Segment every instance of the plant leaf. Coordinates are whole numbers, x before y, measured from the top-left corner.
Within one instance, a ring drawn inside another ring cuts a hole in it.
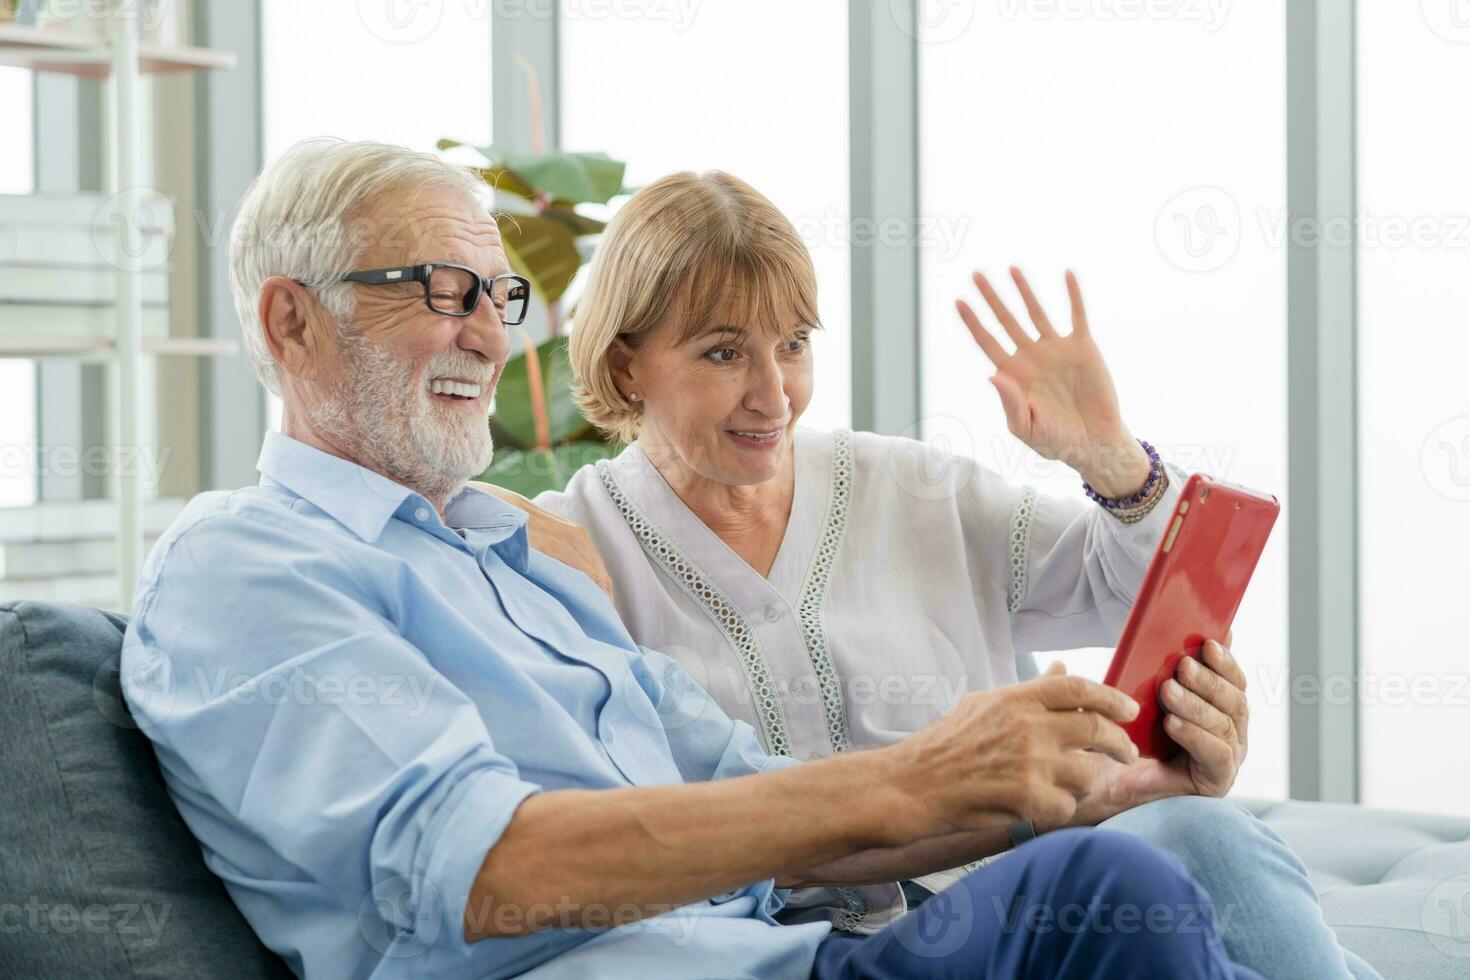
[[[529,498],[545,490],[562,490],[577,469],[601,459],[610,458],[620,449],[598,441],[580,441],[554,447],[551,451],[511,449],[496,449],[495,458],[490,468],[474,479],[505,487]]]
[[[626,164],[601,153],[554,152],[538,154],[494,145],[480,146],[445,138],[437,141],[438,150],[466,147],[475,150],[485,159],[487,166],[478,169],[480,176],[497,189],[530,200],[540,193],[549,193],[554,207],[570,209],[578,203],[605,203],[613,197],[632,194],[637,188],[623,186]]]
[[[550,338],[536,347],[546,394],[548,413],[548,433],[552,446],[597,438],[595,428],[583,418],[571,395],[572,374],[567,354],[567,337]],[[534,449],[538,441],[527,361],[523,351],[507,362],[496,388],[495,409],[490,425],[497,448]]]
[[[554,199],[572,203],[605,203],[621,191],[626,164],[601,153],[553,152],[537,154],[494,145],[476,148],[490,163],[491,167],[508,169],[537,191],[547,193]]]
[[[472,169],[497,192],[504,192],[528,200],[535,200],[536,190],[521,177],[508,168],[492,163],[486,148],[447,138],[440,138],[436,143],[436,147],[441,151],[463,147],[475,150],[491,165]]]
[[[582,258],[571,230],[562,222],[539,215],[512,215],[502,213],[496,217],[503,245],[514,269],[531,280],[532,287],[547,306],[553,305],[563,294],[582,264]]]
[[[543,212],[543,216],[563,224],[577,237],[601,234],[606,226],[606,222],[601,221],[576,213],[570,205],[562,205],[555,202]]]
[[[519,176],[509,169],[502,167],[487,167],[476,169],[477,174],[497,192],[504,192],[528,200],[535,200],[535,190]]]

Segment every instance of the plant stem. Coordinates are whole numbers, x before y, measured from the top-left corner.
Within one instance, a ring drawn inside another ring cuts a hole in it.
[[[548,452],[550,448],[549,416],[544,382],[537,349],[526,330],[520,330],[525,347],[528,386],[536,438],[537,449]]]

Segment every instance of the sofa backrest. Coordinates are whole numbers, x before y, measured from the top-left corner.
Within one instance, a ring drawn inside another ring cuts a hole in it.
[[[291,977],[285,963],[260,944],[217,878],[203,863],[201,849],[169,799],[148,738],[135,727],[119,690],[118,662],[126,619],[85,606],[29,602],[0,603],[0,977],[228,978],[235,980]]]

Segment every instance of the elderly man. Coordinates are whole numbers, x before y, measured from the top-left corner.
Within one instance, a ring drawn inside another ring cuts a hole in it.
[[[260,938],[303,977],[639,976],[644,977],[1257,977],[1225,956],[1206,897],[1177,863],[1133,836],[1063,828],[1015,849],[871,937],[833,933],[827,922],[783,926],[774,918],[791,886],[892,881],[1003,852],[1032,826],[1062,828],[1101,769],[1135,757],[1119,724],[1138,710],[1121,692],[1060,675],[967,697],[943,720],[896,746],[801,764],[765,754],[749,726],[731,721],[673,661],[634,644],[591,578],[529,547],[524,511],[465,486],[492,458],[486,413],[510,345],[505,327],[523,317],[528,284],[511,273],[477,179],[430,156],[382,145],[314,141],[293,148],[260,176],[246,197],[231,240],[232,283],[247,345],[264,383],[284,400],[283,432],[266,436],[258,486],[197,497],[156,545],[143,574],[123,654],[124,694],[154,743],[173,799]]]

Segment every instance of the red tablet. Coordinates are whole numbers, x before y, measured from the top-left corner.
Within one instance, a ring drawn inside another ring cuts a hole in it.
[[[1124,726],[1142,755],[1167,761],[1180,749],[1165,732],[1157,687],[1174,673],[1181,657],[1198,655],[1205,639],[1224,641],[1280,510],[1277,498],[1196,474],[1189,478],[1143,581],[1104,682],[1132,696],[1142,707],[1138,718]]]

